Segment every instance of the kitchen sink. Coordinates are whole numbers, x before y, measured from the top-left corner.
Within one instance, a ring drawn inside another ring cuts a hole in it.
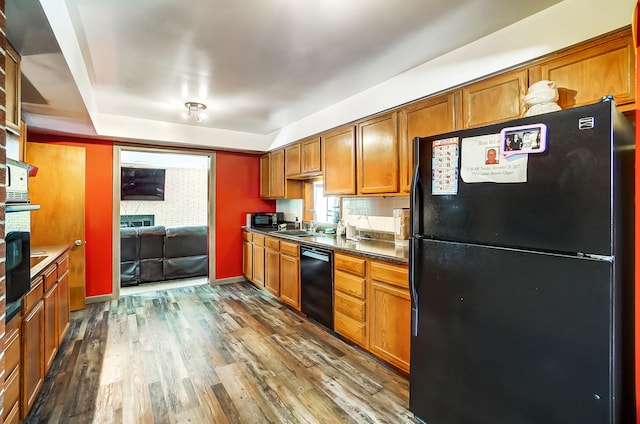
[[[286,235],[295,236],[315,236],[319,235],[319,233],[303,230],[285,230],[283,231],[278,231],[278,233]]]

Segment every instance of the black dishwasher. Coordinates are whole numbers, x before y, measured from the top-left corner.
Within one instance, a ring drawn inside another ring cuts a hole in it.
[[[334,319],[333,318],[333,254],[331,251],[306,245],[301,245],[300,250],[301,257],[300,262],[301,308],[303,313],[329,329],[333,330]]]

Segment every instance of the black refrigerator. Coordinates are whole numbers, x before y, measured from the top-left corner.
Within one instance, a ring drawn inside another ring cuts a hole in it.
[[[411,192],[410,284],[412,299],[410,409],[416,417],[429,424],[635,423],[633,345],[633,268],[634,130],[609,97],[595,104],[414,140],[414,173]]]

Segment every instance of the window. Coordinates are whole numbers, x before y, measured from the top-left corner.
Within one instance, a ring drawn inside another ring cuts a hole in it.
[[[315,221],[319,223],[337,223],[340,218],[340,198],[335,196],[323,196],[323,185],[322,181],[313,183],[313,210],[315,217]]]

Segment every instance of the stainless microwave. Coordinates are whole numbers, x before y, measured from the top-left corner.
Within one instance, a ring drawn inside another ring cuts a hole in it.
[[[251,213],[251,228],[275,228],[279,224],[284,222],[284,214],[281,212],[261,212],[257,213]]]
[[[28,194],[28,188],[29,166],[28,164],[7,158],[6,161],[7,179],[6,194],[6,203],[29,203]]]

